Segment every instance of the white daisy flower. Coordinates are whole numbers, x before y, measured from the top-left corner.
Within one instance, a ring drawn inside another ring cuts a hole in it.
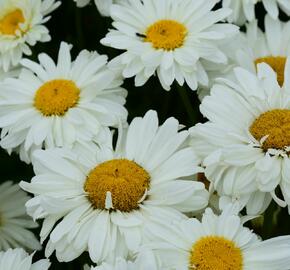
[[[42,150],[35,151],[33,163],[36,175],[30,183],[21,182],[21,187],[35,195],[26,205],[28,213],[35,218],[45,218],[40,236],[43,242],[50,233],[49,241],[46,250],[46,255],[50,256],[55,249],[58,261],[69,261],[74,259],[87,250],[92,260],[97,263],[105,261],[113,261],[118,257],[126,258],[138,249],[143,242],[145,237],[143,230],[148,227],[149,222],[172,220],[186,218],[181,212],[196,211],[205,207],[208,202],[208,193],[202,183],[196,181],[186,180],[202,169],[196,165],[196,157],[191,148],[187,146],[188,131],[178,131],[180,125],[176,119],[170,118],[162,125],[158,127],[158,118],[156,112],[150,111],[142,118],[135,118],[127,130],[120,130],[116,150],[110,149],[99,151],[95,150],[84,152],[82,157],[60,149]]]
[[[162,270],[159,265],[154,255],[151,251],[147,250],[146,251],[142,251],[138,256],[135,261],[129,261],[122,258],[117,258],[115,262],[113,263],[107,263],[105,262],[98,266],[89,268],[89,267],[85,268],[85,270],[138,270]]]
[[[57,8],[61,3],[54,0],[1,0],[0,3],[0,65],[6,72],[12,66],[18,65],[21,59],[23,54],[28,55],[32,53],[29,46],[33,46],[38,42],[46,42],[50,40],[49,31],[43,24],[51,18],[46,16]]]
[[[39,54],[40,65],[24,58],[21,63],[25,67],[17,79],[8,79],[0,85],[1,94],[4,98],[0,102],[0,125],[2,129],[1,146],[6,149],[12,149],[16,148],[20,151],[22,160],[30,162],[30,154],[34,149],[43,147],[47,148],[56,147],[72,147],[77,143],[89,142],[102,131],[105,127],[118,125],[126,122],[127,112],[124,106],[127,91],[120,87],[122,80],[116,77],[114,73],[106,68],[107,56],[101,55],[83,50],[74,61],[71,60],[70,47],[67,43],[61,43],[57,65],[47,54]]]
[[[41,248],[40,244],[33,234],[33,233],[28,230],[38,226],[26,213],[25,204],[29,199],[26,193],[21,190],[18,185],[14,185],[9,181],[8,181],[0,185],[0,251],[6,250],[10,248],[23,247],[32,250],[39,249]]]
[[[204,85],[208,85],[208,78],[205,69],[201,60],[205,60],[219,64],[227,62],[227,57],[218,47],[224,42],[237,33],[238,27],[228,24],[216,24],[231,13],[231,9],[220,9],[212,12],[212,9],[218,1],[216,0],[209,0],[205,1],[201,0],[136,0],[129,0],[127,5],[112,5],[111,10],[111,15],[114,21],[113,25],[116,29],[109,32],[105,38],[101,40],[102,44],[121,50],[126,51],[111,61],[111,68],[122,69],[122,73],[125,78],[135,77],[135,85],[140,86],[144,85],[148,79],[156,73],[164,89],[169,90],[175,79],[181,86],[186,82],[192,90],[196,90],[199,84]]]
[[[286,60],[290,53],[290,44],[289,40],[290,32],[290,22],[284,23],[279,20],[274,20],[268,15],[265,16],[265,32],[261,31],[256,20],[246,25],[246,33],[240,32],[235,39],[223,47],[223,51],[227,54],[229,61],[226,65],[214,67],[214,69],[208,72],[209,80],[209,87],[198,88],[200,99],[209,94],[212,86],[217,78],[226,78],[234,80],[233,69],[238,66],[242,67],[256,75],[257,69],[257,64],[262,63],[266,63],[271,66],[273,70],[277,73],[277,79],[280,85],[282,86],[284,82],[284,72]]]
[[[290,61],[286,65],[284,86],[281,88],[276,79],[276,74],[266,63],[258,64],[258,76],[242,68],[235,68],[234,73],[237,82],[230,81],[225,79],[219,79],[220,83],[213,86],[210,96],[204,98],[200,108],[202,113],[209,121],[204,124],[198,124],[190,130],[192,138],[191,143],[194,149],[201,159],[202,164],[206,167],[205,172],[206,176],[220,196],[228,196],[235,200],[240,200],[247,208],[248,213],[252,215],[262,212],[266,209],[272,198],[281,206],[290,205],[290,187],[289,183],[290,175],[290,160],[289,156],[290,138],[289,124],[290,118]],[[277,187],[281,188],[285,201],[278,198],[275,192]]]
[[[247,29],[246,33],[241,33],[241,35],[244,40],[239,47],[236,54],[236,65],[244,68],[256,74],[257,69],[257,64],[264,62],[271,66],[273,70],[277,73],[277,78],[280,85],[282,86],[284,82],[284,73],[286,60],[290,53],[290,43],[289,39],[290,31],[290,22],[284,23],[279,20],[274,20],[268,15],[265,16],[265,33],[260,30],[257,24],[257,20],[247,25]]]
[[[285,270],[289,269],[290,259],[290,236],[282,236],[263,241],[249,229],[243,226],[243,223],[240,217],[228,207],[220,216],[215,215],[210,208],[206,209],[201,221],[194,219],[183,220],[174,226],[164,226],[161,228],[156,227],[153,235],[161,241],[150,244],[160,258],[166,268],[172,270],[186,270],[190,269],[201,270],[256,270],[260,269],[267,270]]]
[[[32,260],[33,254],[30,255],[26,253],[23,249],[18,248],[16,249],[10,249],[5,252],[0,252],[0,269],[3,270],[45,270],[49,269],[50,264],[49,260],[45,259],[40,260],[32,264]]]
[[[258,2],[262,2],[263,5],[269,15],[274,19],[278,19],[279,12],[279,8],[284,11],[287,15],[290,15],[290,1],[288,0],[222,0],[222,3],[223,7],[230,8],[234,11],[233,12],[228,18],[228,22],[233,22],[239,25],[240,25],[244,24],[248,19],[248,21],[252,21],[256,18],[255,11],[255,6]]]

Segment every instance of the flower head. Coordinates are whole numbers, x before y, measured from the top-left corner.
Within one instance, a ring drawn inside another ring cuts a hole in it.
[[[117,257],[130,258],[139,248],[146,237],[143,230],[153,223],[162,220],[172,220],[187,218],[181,213],[203,209],[208,204],[208,193],[201,182],[186,180],[201,170],[196,164],[196,158],[191,148],[187,146],[188,131],[179,131],[179,125],[176,119],[171,118],[159,127],[156,112],[150,111],[142,118],[135,118],[127,130],[120,129],[116,148],[111,147],[90,149],[81,155],[59,149],[54,149],[42,151],[35,151],[33,163],[36,174],[31,183],[21,182],[22,187],[36,196],[26,204],[28,213],[35,218],[44,218],[41,234],[42,242],[50,234],[49,241],[46,248],[47,257],[55,250],[57,258],[61,261],[71,261],[85,251],[88,251],[92,260],[97,263],[105,261],[114,262]]]
[[[32,54],[30,47],[35,45],[38,42],[46,42],[50,40],[49,30],[43,25],[50,18],[46,16],[59,6],[61,2],[55,2],[55,0],[2,0],[0,3],[0,68],[4,68],[4,71],[8,71],[11,66],[17,66],[22,58],[23,54],[28,55]]]
[[[135,77],[135,86],[142,86],[152,75],[157,75],[164,89],[169,90],[175,79],[182,86],[185,82],[192,90],[196,90],[199,84],[204,85],[208,85],[208,77],[202,61],[206,61],[213,62],[218,64],[227,62],[227,58],[224,53],[220,50],[219,46],[229,38],[237,33],[237,28],[229,24],[217,24],[232,12],[228,9],[211,10],[218,1],[214,0],[203,1],[201,0],[170,0],[166,1],[144,0],[130,0],[127,4],[121,5],[113,5],[111,8],[111,15],[114,21],[112,25],[116,28],[110,31],[105,38],[101,40],[102,44],[118,49],[126,51],[111,61],[110,66],[121,71],[124,77]]]
[[[289,1],[279,0],[270,0],[272,1],[264,0],[222,0],[223,7],[225,7],[233,9],[233,13],[228,17],[228,21],[236,23],[240,25],[244,24],[246,20],[248,21],[252,21],[256,18],[255,9],[255,5],[260,2],[264,5],[264,7],[269,15],[274,19],[277,20],[278,18],[279,12],[279,8],[289,15],[290,15],[290,3]]]
[[[49,260],[45,259],[40,260],[32,264],[32,260],[33,254],[29,255],[22,249],[18,248],[16,249],[10,249],[5,252],[0,252],[0,269],[11,270],[36,270],[34,269],[41,270],[48,270],[50,264]]]
[[[289,269],[290,257],[289,259],[290,245],[290,237],[286,236],[278,237],[263,241],[249,229],[243,226],[241,218],[237,215],[236,206],[228,205],[219,217],[213,213],[211,209],[206,209],[201,221],[194,219],[183,220],[178,223],[171,226],[156,227],[154,233],[155,240],[149,244],[162,262],[165,269],[180,270],[194,269],[197,270],[239,270],[254,269],[277,270],[285,270]]]
[[[66,43],[61,43],[57,64],[46,54],[39,54],[40,65],[25,58],[22,62],[24,68],[18,78],[8,79],[1,84],[3,98],[0,102],[0,126],[2,127],[1,146],[7,150],[15,149],[20,152],[21,159],[30,163],[31,152],[38,148],[65,147],[73,148],[77,144],[87,144],[106,131],[107,127],[118,126],[126,122],[127,112],[124,106],[127,91],[120,87],[122,80],[106,67],[107,57],[94,52],[82,51],[73,62],[71,59],[70,46]]]
[[[284,73],[285,79],[282,89],[278,82],[275,71],[268,65],[264,63],[258,64],[257,76],[242,68],[235,68],[235,81],[219,79],[219,83],[214,85],[209,96],[204,98],[201,107],[201,112],[209,121],[204,124],[199,124],[191,129],[192,139],[191,143],[205,168],[206,177],[212,182],[212,186],[221,196],[228,196],[235,200],[240,200],[247,208],[249,214],[256,214],[265,211],[272,198],[281,206],[290,205],[290,191],[288,183],[289,176],[289,152],[290,142],[289,137],[290,93],[289,74],[290,62],[288,61]],[[282,191],[284,199],[277,198],[276,191],[279,186]]]

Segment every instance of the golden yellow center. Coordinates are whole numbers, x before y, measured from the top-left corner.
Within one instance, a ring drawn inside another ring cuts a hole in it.
[[[226,238],[218,236],[208,236],[200,239],[193,245],[190,256],[190,269],[199,270],[243,270],[243,259],[241,250],[236,246],[234,242],[226,239]]]
[[[11,12],[10,12],[0,19],[0,34],[7,35],[14,35],[18,29],[19,31],[20,29],[20,24],[23,23],[24,23],[25,19],[21,10],[22,9],[17,9]]]
[[[275,109],[262,114],[254,121],[250,127],[250,131],[254,138],[260,141],[263,137],[268,136],[263,144],[263,148],[266,152],[269,148],[278,149],[285,149],[285,147],[290,146],[290,110],[286,109]]]
[[[71,108],[75,107],[79,100],[80,90],[73,81],[67,80],[57,79],[59,80],[52,80],[47,82],[40,87],[37,91],[34,98],[34,106],[45,116],[62,116]]]
[[[146,32],[145,42],[151,42],[154,48],[157,49],[162,49],[168,51],[170,51],[178,48],[182,46],[183,46],[187,33],[187,28],[182,24],[176,21],[172,20],[160,20],[149,26]]]
[[[281,57],[279,56],[275,57],[269,56],[267,57],[259,58],[255,60],[256,67],[259,63],[265,63],[272,67],[272,69],[276,72],[277,76],[277,80],[280,86],[282,87],[284,83],[284,74],[286,61],[286,57]]]
[[[100,209],[106,209],[106,199],[109,191],[111,194],[113,210],[119,210],[123,212],[129,212],[138,209],[139,202],[143,197],[149,187],[150,181],[150,176],[146,170],[133,161],[125,159],[115,159],[100,164],[91,171],[87,177],[84,187],[85,190],[88,194],[89,199],[95,208]]]

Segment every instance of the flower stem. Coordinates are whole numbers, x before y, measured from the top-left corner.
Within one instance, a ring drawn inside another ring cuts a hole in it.
[[[195,112],[191,102],[189,94],[188,95],[187,90],[185,87],[181,86],[180,85],[176,83],[176,87],[180,97],[182,101],[189,119],[191,127],[197,123],[197,117],[196,112]]]

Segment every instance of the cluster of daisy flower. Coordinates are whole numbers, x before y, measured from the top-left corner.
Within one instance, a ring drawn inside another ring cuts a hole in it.
[[[57,262],[69,263],[87,252],[88,256],[84,270],[290,270],[290,234],[265,240],[254,232],[254,221],[263,216],[271,203],[280,208],[287,207],[290,216],[290,68],[290,22],[280,20],[281,13],[287,19],[290,14],[290,0],[75,0],[77,8],[92,5],[101,16],[108,16],[113,25],[99,43],[115,49],[117,56],[111,59],[95,51],[81,50],[76,56],[71,52],[73,45],[61,40],[57,60],[45,52],[35,55],[34,48],[37,43],[50,41],[51,36],[46,23],[62,2],[55,0],[0,0],[0,146],[9,153],[18,155],[20,160],[33,167],[34,177],[18,183],[7,181],[0,184],[0,270],[41,270],[56,269],[49,259],[55,255]],[[134,87],[141,87],[152,79],[160,83],[160,91],[196,91],[204,121],[193,126],[185,126],[172,116],[160,124],[157,111],[149,110],[140,117],[133,117],[125,105],[128,93],[123,84],[126,78],[133,78]],[[263,8],[266,14],[258,21],[257,8]],[[38,253],[43,247],[45,259],[39,259]]]

